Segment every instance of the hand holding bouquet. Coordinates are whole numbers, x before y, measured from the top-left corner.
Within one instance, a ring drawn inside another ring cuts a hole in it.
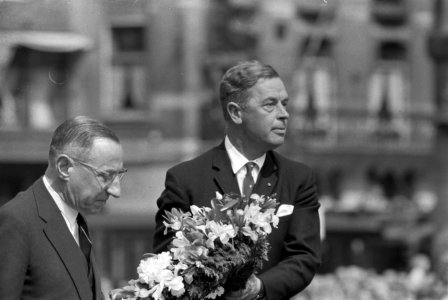
[[[137,270],[139,279],[129,281],[129,286],[111,291],[111,299],[131,299],[135,300],[146,299],[166,300],[175,299],[183,300],[190,299],[213,299],[229,291],[235,291],[244,288],[249,277],[258,269],[262,267],[263,261],[267,259],[269,247],[267,236],[272,230],[272,226],[277,227],[279,219],[275,214],[275,210],[278,204],[274,198],[253,194],[248,198],[235,194],[226,194],[222,196],[217,194],[216,198],[211,200],[211,208],[191,206],[191,212],[182,212],[173,208],[171,212],[166,212],[165,231],[172,230],[176,233],[171,245],[170,250],[157,255],[148,254],[143,257]]]

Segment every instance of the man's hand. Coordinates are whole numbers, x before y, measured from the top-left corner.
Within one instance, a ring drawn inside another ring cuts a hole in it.
[[[260,279],[253,274],[249,277],[245,288],[241,290],[227,293],[224,295],[224,299],[227,300],[252,300],[256,299],[257,296],[262,287],[262,283]]]

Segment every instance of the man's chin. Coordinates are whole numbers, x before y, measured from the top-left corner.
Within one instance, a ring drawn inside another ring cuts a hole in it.
[[[276,148],[282,145],[283,145],[285,140],[283,136],[278,136],[272,139],[270,145],[271,143],[272,148],[271,150]]]
[[[103,205],[100,206],[95,209],[93,213],[95,214],[100,213],[103,211],[104,211],[105,207],[104,203]]]
[[[85,214],[96,214],[100,213],[104,210],[105,206],[105,202],[103,203],[96,203],[96,205],[87,209],[86,209],[82,212]]]

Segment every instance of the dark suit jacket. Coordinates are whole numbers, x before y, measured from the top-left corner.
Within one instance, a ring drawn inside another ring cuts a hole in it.
[[[271,248],[269,255],[269,261],[265,263],[259,275],[265,287],[268,300],[275,300],[288,299],[302,290],[310,283],[320,263],[320,241],[317,193],[314,173],[307,166],[290,160],[270,150],[267,154],[265,163],[260,172],[253,192],[262,195],[268,195],[277,194],[277,201],[281,204],[294,205],[293,214],[281,218],[278,226],[269,236]],[[210,206],[210,201],[218,192],[222,194],[231,192],[239,193],[237,180],[232,171],[230,160],[225,149],[224,143],[190,161],[184,162],[168,170],[166,177],[165,188],[157,202],[159,209],[156,215],[156,231],[154,237],[154,252],[160,252],[165,250],[172,239],[172,235],[164,235],[163,217],[165,210],[170,211],[174,206],[188,212],[190,205],[205,206]]]
[[[20,193],[13,199],[0,208],[0,300],[21,299],[69,300],[74,299],[88,300],[102,298],[100,281],[96,268],[92,250],[91,259],[93,265],[96,291],[95,297],[90,287],[87,272],[87,263],[83,254],[69,230],[61,213],[40,178],[29,189]]]

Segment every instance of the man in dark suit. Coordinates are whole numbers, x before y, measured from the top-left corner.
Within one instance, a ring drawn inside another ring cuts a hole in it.
[[[249,279],[245,289],[236,293],[226,293],[224,299],[261,299],[276,300],[289,299],[302,290],[310,283],[320,263],[320,235],[318,210],[319,206],[317,197],[315,176],[310,168],[300,163],[288,159],[273,151],[284,142],[289,115],[287,111],[288,96],[284,84],[275,70],[270,66],[254,61],[239,64],[231,68],[224,74],[220,86],[220,98],[226,122],[226,137],[220,145],[194,159],[180,164],[167,171],[165,188],[157,202],[159,209],[156,215],[156,231],[154,237],[154,251],[159,252],[166,250],[172,239],[172,235],[164,235],[163,215],[175,207],[187,212],[191,205],[210,206],[210,201],[217,193],[240,193],[244,195],[254,193],[265,195],[275,194],[280,204],[277,213],[280,220],[278,227],[269,236],[270,245],[269,260],[260,271]],[[247,185],[251,180],[254,184]]]
[[[93,252],[90,238],[84,214],[96,213],[101,210],[110,196],[120,197],[120,180],[124,173],[122,158],[123,154],[119,139],[109,128],[96,120],[80,116],[63,122],[54,132],[50,146],[48,167],[44,175],[25,191],[20,193],[0,208],[0,300],[20,299],[65,300],[79,299],[83,300],[104,299],[101,289],[100,279]]]

